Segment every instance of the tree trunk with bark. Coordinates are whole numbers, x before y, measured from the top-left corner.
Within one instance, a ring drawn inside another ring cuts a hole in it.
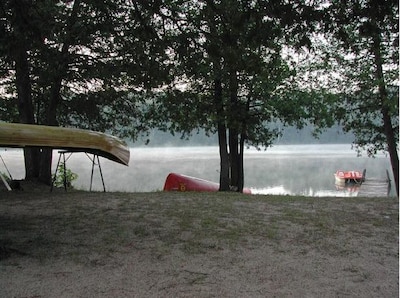
[[[218,140],[219,144],[220,166],[220,184],[219,191],[229,191],[230,187],[229,166],[229,155],[227,145],[227,137],[225,121],[223,116],[224,112],[224,108],[222,94],[222,87],[221,78],[219,77],[214,80],[214,104],[216,108],[217,116],[218,119],[217,124]]]
[[[220,185],[219,190],[222,191],[229,191],[230,189],[229,165],[229,155],[227,147],[227,138],[226,129],[224,125],[218,127],[218,139],[219,143],[220,165]]]
[[[238,82],[237,73],[235,69],[230,71],[229,78],[229,91],[230,95],[229,116],[229,145],[230,167],[231,189],[235,191],[240,191],[240,175],[241,171],[240,162],[241,158],[239,153],[239,130],[241,118],[237,116],[240,108],[238,101]]]
[[[21,123],[30,124],[35,124],[34,111],[32,99],[32,91],[30,75],[30,67],[28,58],[27,41],[25,29],[26,24],[22,23],[26,16],[27,11],[30,7],[22,7],[16,2],[13,10],[15,15],[14,17],[15,21],[14,25],[15,31],[14,40],[15,38],[15,47],[13,50],[16,75],[16,84],[18,104],[19,119]],[[25,174],[25,180],[36,180],[39,175],[39,156],[40,152],[38,148],[24,148]]]
[[[28,56],[26,51],[23,45],[20,45],[16,51],[15,59],[16,71],[16,80],[18,103],[18,109],[21,123],[34,124],[34,112],[32,102],[32,97]],[[40,152],[38,148],[34,148],[24,148],[25,174],[25,180],[36,180],[39,175],[39,158]]]
[[[241,118],[241,122],[242,130],[240,135],[239,146],[239,171],[238,186],[238,190],[239,192],[243,192],[244,184],[244,145],[245,141],[247,138],[247,117],[250,107],[250,99],[248,99],[246,103],[246,105],[243,116]]]
[[[390,109],[390,105],[387,93],[385,81],[383,73],[383,62],[381,50],[381,40],[379,34],[375,33],[373,37],[373,50],[376,69],[375,70],[375,77],[378,82],[378,86],[380,102],[382,116],[387,145],[390,158],[397,196],[399,195],[399,160],[397,151],[397,147],[395,135],[393,127],[391,120]]]
[[[239,163],[240,165],[239,145],[239,141],[238,134],[236,129],[230,128],[229,131],[229,149],[230,163],[230,167],[231,189],[235,191],[239,191],[239,176],[240,170]]]
[[[57,119],[57,109],[61,101],[61,90],[63,78],[66,76],[68,70],[69,60],[69,55],[68,51],[72,43],[73,37],[72,28],[77,19],[80,2],[82,1],[79,0],[74,1],[74,2],[71,14],[68,19],[66,29],[67,30],[65,39],[59,56],[55,64],[55,72],[56,74],[53,79],[51,89],[48,107],[46,111],[46,125],[53,126],[58,126]],[[50,185],[52,178],[51,172],[52,158],[52,149],[44,148],[41,153],[40,163],[39,180],[44,183]]]
[[[238,192],[243,192],[244,184],[244,149],[245,135],[243,134],[240,135],[239,145],[239,149],[238,166],[239,170],[238,175]]]

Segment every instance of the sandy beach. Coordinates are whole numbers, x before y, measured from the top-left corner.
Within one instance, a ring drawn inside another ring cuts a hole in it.
[[[11,192],[0,191],[0,297],[399,297],[398,199],[392,198],[316,198],[281,196],[253,196],[231,193],[107,193],[74,191],[70,192],[41,190]]]

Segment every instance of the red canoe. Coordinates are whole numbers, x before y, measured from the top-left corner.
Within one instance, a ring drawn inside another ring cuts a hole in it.
[[[174,173],[170,173],[167,177],[164,186],[164,191],[192,191],[211,192],[215,192],[219,190],[219,184],[214,182],[209,181],[193,177]],[[243,189],[243,193],[251,194],[251,190],[247,188]]]

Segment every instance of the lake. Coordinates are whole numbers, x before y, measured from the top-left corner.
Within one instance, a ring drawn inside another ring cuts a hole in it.
[[[389,157],[382,153],[373,158],[368,158],[365,153],[363,157],[357,157],[357,153],[351,149],[351,144],[319,145],[276,145],[262,152],[252,148],[245,150],[245,186],[251,188],[253,193],[262,194],[280,194],[314,196],[353,196],[357,194],[354,188],[339,189],[335,186],[333,174],[338,170],[367,170],[367,178],[374,178],[385,179],[387,168],[391,174]],[[218,147],[141,147],[131,149],[131,156],[129,168],[103,158],[100,161],[107,191],[138,192],[162,191],[166,176],[171,172],[179,173],[217,182],[219,181],[219,158]],[[83,153],[75,153],[67,160],[67,168],[78,174],[78,178],[73,184],[75,188],[89,190],[92,161]],[[21,149],[1,149],[0,154],[14,179],[24,179],[23,153]],[[93,182],[93,190],[103,190],[98,169],[95,167]],[[57,151],[54,151],[53,162],[54,170],[58,159]],[[7,173],[4,164],[0,160],[0,172]]]

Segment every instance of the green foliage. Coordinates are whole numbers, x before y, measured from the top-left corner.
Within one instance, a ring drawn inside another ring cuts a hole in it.
[[[52,184],[56,187],[64,187],[64,183],[67,183],[65,184],[67,188],[73,188],[72,183],[74,181],[78,178],[78,175],[70,170],[71,169],[66,168],[64,163],[62,162],[61,162],[58,167],[58,171],[54,174],[53,178],[54,184]]]
[[[26,56],[30,80],[24,82],[25,90],[31,90],[33,112],[32,119],[39,124],[49,124],[52,113],[56,112],[56,122],[60,125],[87,128],[103,131],[110,131],[122,137],[136,138],[139,132],[145,130],[140,107],[147,96],[145,91],[163,84],[169,80],[169,65],[164,62],[167,57],[165,53],[165,42],[159,38],[161,21],[153,17],[158,8],[156,3],[129,3],[123,0],[115,1],[29,1],[20,7],[13,1],[2,1],[0,5],[0,94],[0,116],[3,121],[18,121],[18,93],[22,86],[15,88],[15,65],[20,65],[22,55],[16,56],[17,50]]]
[[[180,1],[170,1],[166,8],[170,12],[168,20],[171,26],[169,37],[172,41],[171,46],[173,50],[170,58],[176,66],[174,73],[177,82],[182,82],[182,91],[172,88],[167,90],[165,97],[159,97],[152,110],[152,116],[157,115],[163,130],[180,131],[185,135],[199,127],[210,133],[217,131],[217,119],[222,119],[227,128],[245,134],[246,142],[253,145],[269,145],[278,135],[277,130],[271,130],[268,124],[279,120],[302,127],[310,114],[307,110],[311,105],[308,97],[296,96],[296,90],[290,85],[294,72],[281,55],[282,47],[290,45],[301,47],[315,19],[299,7],[306,7],[303,3],[298,7],[279,3],[227,1],[202,1],[182,6],[176,4]],[[216,109],[215,96],[215,79],[220,80],[222,89],[221,100],[222,111]],[[295,21],[302,18],[307,18],[307,24]],[[290,36],[287,32],[294,32]]]
[[[374,156],[379,150],[386,150],[389,154],[397,192],[399,192],[399,160],[398,156],[399,124],[398,103],[399,89],[399,53],[398,49],[399,41],[399,2],[394,0],[384,1],[369,0],[365,1],[358,0],[356,1],[333,1],[327,9],[327,14],[330,18],[330,22],[325,22],[324,37],[332,45],[327,49],[326,61],[330,68],[331,72],[336,74],[337,84],[331,87],[336,89],[339,100],[334,103],[336,118],[343,125],[345,130],[354,133],[356,147],[367,150],[368,154]]]
[[[389,113],[385,124],[390,126],[394,136],[394,142],[398,145],[398,63],[399,59],[398,44],[398,1],[334,1],[327,10],[331,22],[326,22],[324,36],[329,42],[330,48],[326,50],[326,61],[331,73],[336,73],[336,81],[332,85],[332,89],[336,89],[338,99],[330,105],[335,108],[335,117],[344,127],[345,131],[352,131],[355,135],[355,143],[359,146],[367,149],[372,156],[379,150],[388,150],[388,136],[384,129],[384,114]]]
[[[368,148],[371,154],[388,147],[398,147],[398,68],[399,62],[398,41],[398,2],[393,0],[383,1],[364,0],[346,1],[238,1],[234,0],[200,1],[167,0],[159,1],[27,1],[19,2],[7,0],[0,3],[0,119],[6,121],[22,121],[54,125],[70,126],[107,132],[134,140],[154,127],[187,137],[194,132],[216,133],[220,127],[227,131],[235,151],[233,140],[242,141],[254,146],[268,146],[281,134],[272,123],[301,128],[310,123],[316,127],[315,135],[338,122],[355,135],[357,145]],[[388,145],[388,130],[394,135]]]

